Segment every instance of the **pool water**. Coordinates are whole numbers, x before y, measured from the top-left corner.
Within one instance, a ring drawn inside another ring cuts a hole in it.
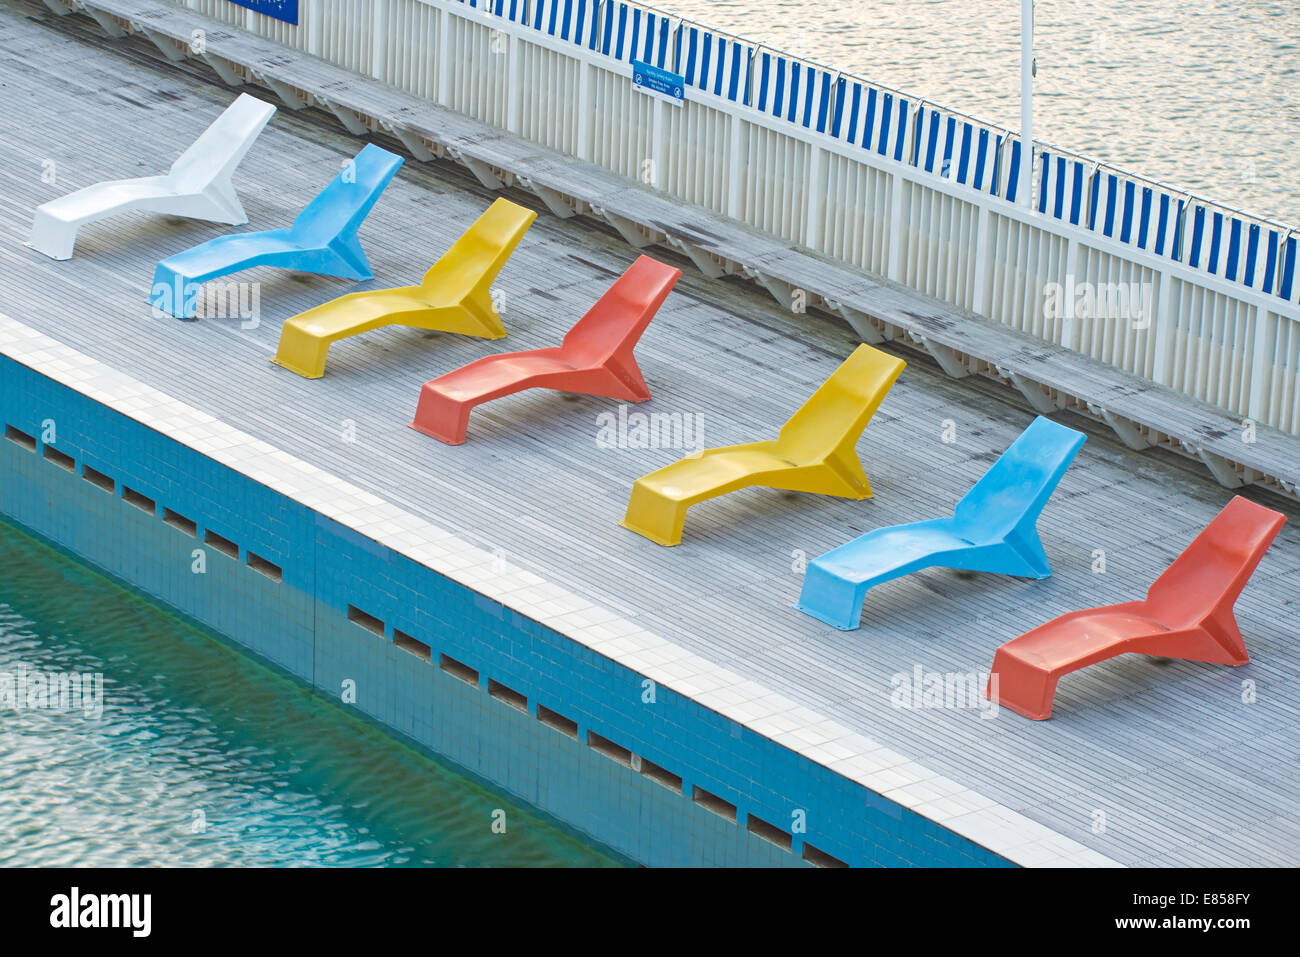
[[[621,866],[628,862],[407,744],[6,522],[0,521],[0,866],[136,866]],[[65,673],[87,689],[85,697],[39,694],[36,674]],[[102,699],[97,699],[93,678],[102,673]]]

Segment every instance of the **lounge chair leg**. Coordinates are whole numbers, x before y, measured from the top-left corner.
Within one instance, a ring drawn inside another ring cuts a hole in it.
[[[78,229],[76,225],[70,224],[56,218],[40,207],[35,213],[30,245],[35,249],[56,260],[66,260],[72,258]]]
[[[1183,630],[1159,634],[1132,641],[1124,651],[1162,657],[1235,666],[1249,663],[1249,657],[1231,608],[1215,611],[1198,626]]]
[[[838,452],[831,455],[826,461],[827,466],[843,486],[843,490],[837,494],[858,500],[874,497],[872,490],[856,452],[851,448],[846,452]]]
[[[271,361],[308,379],[315,379],[323,376],[327,359],[330,342],[322,337],[310,334],[291,321],[284,324],[276,354]]]
[[[501,319],[493,303],[488,290],[476,290],[466,297],[462,306],[482,332],[466,334],[478,335],[490,339],[504,338],[507,334]]]
[[[334,263],[318,270],[319,274],[360,281],[366,281],[374,278],[370,265],[356,233],[345,238],[341,237],[330,243],[329,248],[334,254]]]
[[[829,573],[814,562],[807,566],[799,600],[792,607],[841,630],[853,630],[859,628],[865,597],[865,588],[860,589],[853,584]]]
[[[999,648],[995,655],[986,692],[986,697],[1030,719],[1043,720],[1050,718],[1056,688],[1059,676],[1032,666]]]
[[[215,208],[212,221],[230,225],[243,225],[248,223],[248,217],[231,182],[223,182],[211,184],[204,192]]]
[[[1216,648],[1222,648],[1223,657],[1218,661],[1235,666],[1247,664],[1250,660],[1241,631],[1236,621],[1232,604],[1217,608],[1203,623],[1202,630],[1214,641]]]
[[[634,484],[625,518],[620,524],[663,546],[674,546],[680,544],[686,515],[689,504],[661,496],[648,489],[639,481]]]
[[[622,395],[616,395],[610,397],[639,402],[650,400],[651,395],[640,369],[633,356],[622,357],[617,355],[606,363],[606,368],[614,376],[626,392]]]
[[[1024,576],[1042,579],[1050,577],[1051,567],[1035,525],[1017,527],[1005,540],[1008,546],[1025,565]]]
[[[451,446],[465,443],[469,417],[474,405],[451,398],[427,385],[421,391],[415,416],[409,427]]]

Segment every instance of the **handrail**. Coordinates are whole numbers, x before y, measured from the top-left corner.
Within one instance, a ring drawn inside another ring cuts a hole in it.
[[[845,88],[852,84],[906,101],[909,106],[907,137],[911,147],[899,162],[914,169],[922,164],[920,130],[929,109],[960,124],[970,124],[977,138],[981,132],[995,138],[997,156],[1001,158],[1002,146],[1021,135],[1014,127],[998,124],[870,80],[855,73],[843,71],[815,59],[779,50],[768,44],[725,30],[719,30],[692,18],[682,17],[638,0],[590,0],[589,13],[593,33],[588,47],[600,55],[605,41],[603,34],[606,8],[619,4],[671,24],[671,36],[681,37],[683,27],[692,27],[713,37],[749,48],[749,62],[738,106],[759,111],[754,62],[764,53],[830,77],[827,112],[834,117],[842,80]],[[1032,156],[1024,160],[1039,168],[1042,155],[1062,156],[1093,168],[1082,200],[1087,210],[1092,200],[1093,184],[1100,175],[1113,174],[1120,183],[1132,183],[1138,188],[1146,187],[1157,193],[1183,197],[1183,205],[1176,242],[1167,257],[1183,263],[1186,244],[1186,218],[1194,207],[1242,220],[1244,225],[1277,231],[1284,251],[1289,238],[1297,232],[1297,226],[1256,214],[1173,186],[1127,168],[1074,151],[1035,140]],[[501,7],[510,0],[459,0],[468,7],[490,10]],[[535,30],[532,13],[538,0],[524,0],[520,24]],[[673,66],[680,69],[680,39],[668,45]],[[760,110],[780,121],[802,125],[782,111]],[[990,178],[989,186],[980,190],[996,195],[998,178]],[[834,139],[829,129],[817,131],[813,131]],[[1085,216],[1082,227],[1095,231]],[[1281,299],[1280,287],[1272,292]],[[1210,270],[1198,266],[1198,270],[1213,274]]]

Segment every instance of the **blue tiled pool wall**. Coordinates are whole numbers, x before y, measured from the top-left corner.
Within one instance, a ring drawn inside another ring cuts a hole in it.
[[[624,854],[648,865],[848,863],[854,865],[983,866],[1009,863],[993,853],[662,686],[648,704],[641,675],[28,368],[0,355],[0,408],[6,429],[1,490],[5,514],[300,678],[363,713]],[[431,649],[428,661],[393,642],[397,630]],[[117,483],[110,494],[84,477],[87,466]],[[203,549],[206,572],[193,572],[194,550]],[[237,558],[222,552],[237,544]]]

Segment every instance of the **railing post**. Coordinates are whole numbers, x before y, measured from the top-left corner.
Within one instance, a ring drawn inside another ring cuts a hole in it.
[[[1067,348],[1079,351],[1077,344],[1078,332],[1076,322],[1074,292],[1078,277],[1079,243],[1073,236],[1067,240],[1064,281],[1065,298],[1059,344]]]
[[[1168,386],[1171,356],[1176,318],[1176,305],[1172,301],[1172,282],[1169,271],[1166,269],[1161,271],[1156,314],[1151,317],[1151,336],[1148,341],[1152,342],[1155,353],[1153,363],[1152,380],[1160,384]]]
[[[1017,205],[1021,206],[1032,216],[1038,214],[1038,205],[1034,200],[1034,192],[1038,187],[1040,181],[1036,173],[1036,152],[1031,143],[1027,146],[1023,137],[1020,138],[1021,154],[1020,180],[1018,184]]]
[[[455,18],[447,8],[438,8],[439,33],[436,88],[434,101],[443,106],[450,106],[450,90],[449,92],[452,40]]]
[[[1273,425],[1277,424],[1268,421],[1272,395],[1272,364],[1278,324],[1284,320],[1279,316],[1267,310],[1258,310],[1251,342],[1253,354],[1250,376],[1250,387],[1248,399],[1248,416],[1257,423]]]
[[[820,252],[823,246],[822,235],[828,198],[825,194],[825,185],[827,173],[828,152],[820,146],[812,146],[810,152],[810,167],[807,188],[807,214],[805,222],[804,245],[808,248]]]
[[[744,179],[747,162],[744,146],[745,139],[743,126],[745,121],[738,111],[729,115],[729,144],[728,151],[729,177],[726,214],[735,219],[742,219]]]
[[[593,85],[592,78],[596,67],[584,60],[580,60],[578,104],[579,108],[576,150],[577,156],[581,159],[590,161],[594,155],[593,130],[592,118],[594,111]]]
[[[908,116],[904,131],[903,154],[903,163],[914,168],[919,166],[918,158],[915,154],[919,145],[918,127],[924,120],[924,99],[910,105]]]
[[[986,199],[982,199],[977,208],[977,216],[974,287],[972,293],[972,310],[979,315],[992,319],[992,293],[990,254],[994,238],[995,214],[990,211]]]
[[[322,55],[323,43],[323,24],[324,20],[321,0],[309,0],[308,7],[310,22],[308,48],[310,54],[318,56]]]
[[[890,174],[890,222],[887,276],[892,281],[903,282],[903,259],[908,245],[910,230],[905,227],[904,211],[905,199],[909,193],[909,184],[901,169]]]
[[[1174,262],[1187,263],[1185,255],[1190,255],[1190,245],[1187,234],[1188,224],[1191,223],[1194,228],[1195,217],[1191,215],[1193,198],[1191,192],[1184,195],[1182,208],[1176,215],[1173,236],[1175,242],[1169,256]]]
[[[664,160],[666,152],[665,141],[665,128],[667,124],[666,110],[671,108],[667,102],[656,98],[654,102],[654,111],[652,123],[651,154],[651,173],[649,185],[655,189],[664,189]]]
[[[507,97],[506,124],[509,131],[518,135],[522,129],[522,117],[523,99],[521,95],[519,78],[520,70],[520,39],[511,32],[506,35],[507,79]]]
[[[391,0],[373,0],[372,33],[371,75],[382,81],[387,81],[387,41],[389,26],[389,7]]]

